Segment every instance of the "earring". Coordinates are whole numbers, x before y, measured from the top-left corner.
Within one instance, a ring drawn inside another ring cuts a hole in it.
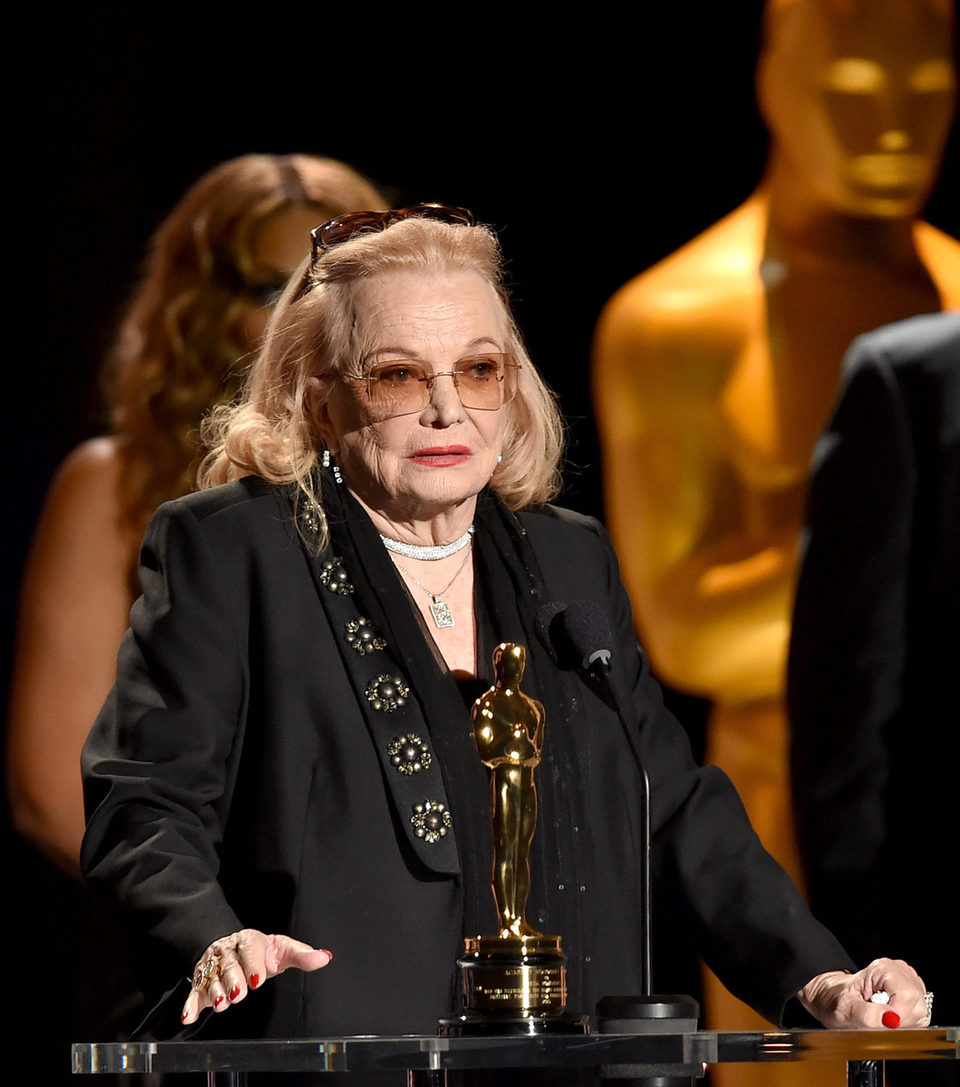
[[[503,457],[502,453],[497,455],[497,462],[498,464],[502,463],[503,459]]]
[[[324,447],[321,457],[321,465],[323,469],[332,469],[334,479],[336,484],[341,485],[343,482],[342,474],[329,449]]]

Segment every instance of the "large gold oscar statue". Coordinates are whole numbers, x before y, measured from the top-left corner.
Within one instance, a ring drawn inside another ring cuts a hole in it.
[[[607,517],[646,647],[660,676],[673,686],[711,699],[707,760],[723,767],[733,779],[767,848],[799,879],[788,797],[783,688],[796,556],[812,450],[834,403],[843,355],[855,335],[902,317],[960,305],[960,244],[916,217],[934,183],[953,114],[956,80],[951,48],[952,2],[942,0],[769,0],[757,82],[759,105],[772,134],[765,179],[743,206],[620,290],[605,308],[595,336],[594,397],[603,450]],[[760,1026],[763,1021],[709,978],[705,991],[708,1026],[731,1029]],[[801,1082],[779,1077],[799,1069],[784,1067],[761,1075],[764,1083]],[[754,1083],[738,1067],[736,1083]]]

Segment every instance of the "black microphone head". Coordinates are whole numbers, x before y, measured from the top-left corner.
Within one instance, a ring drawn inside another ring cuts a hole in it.
[[[578,600],[572,602],[565,611],[562,619],[563,635],[580,658],[583,667],[593,671],[598,665],[604,670],[608,669],[613,642],[613,634],[607,615],[595,602],[588,600]]]
[[[556,663],[565,668],[583,668],[591,671],[598,667],[608,669],[613,639],[612,629],[605,613],[596,603],[588,600],[577,600],[567,604],[557,602],[543,605],[539,611],[537,622],[538,631]]]

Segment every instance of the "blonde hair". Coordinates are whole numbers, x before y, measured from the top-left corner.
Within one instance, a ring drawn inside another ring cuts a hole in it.
[[[119,499],[124,518],[140,532],[159,503],[194,490],[200,458],[199,428],[202,417],[213,405],[234,398],[241,384],[241,370],[252,345],[245,340],[244,323],[262,304],[263,273],[254,262],[252,250],[257,230],[269,217],[291,206],[316,206],[317,223],[338,213],[370,206],[383,200],[373,185],[350,167],[335,160],[298,154],[284,156],[249,154],[224,162],[196,181],[161,225],[152,240],[143,275],[104,368],[102,381],[113,433],[121,439],[122,461]]]
[[[211,449],[200,470],[200,487],[208,487],[253,473],[277,484],[296,484],[300,499],[319,509],[314,472],[322,443],[311,408],[311,388],[314,408],[327,397],[336,376],[357,370],[358,351],[353,328],[354,297],[357,284],[373,276],[398,271],[437,273],[465,270],[476,272],[492,287],[504,311],[508,351],[520,365],[517,396],[504,409],[506,415],[502,457],[490,481],[491,488],[514,510],[551,499],[558,491],[563,428],[555,400],[531,362],[513,318],[503,283],[501,253],[493,232],[482,226],[456,226],[427,219],[409,218],[378,232],[361,234],[326,251],[313,267],[306,261],[299,277],[293,277],[273,316],[262,351],[252,367],[240,403],[214,411],[203,434]]]

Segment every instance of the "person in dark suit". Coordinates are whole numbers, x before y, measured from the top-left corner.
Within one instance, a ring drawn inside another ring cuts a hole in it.
[[[916,964],[935,996],[934,1019],[943,1024],[960,1023],[956,981],[960,966],[956,935],[960,895],[956,874],[960,829],[956,776],[960,754],[960,310],[916,317],[883,327],[856,339],[847,354],[843,388],[832,420],[817,447],[793,623],[788,679],[793,796],[812,909],[859,960],[879,946]],[[903,890],[922,905],[922,918],[907,918]]]
[[[113,900],[133,942],[132,963],[154,993],[191,976],[162,1007],[175,1006],[185,1026],[251,1036],[434,1032],[438,1018],[455,1013],[455,964],[466,936],[499,931],[491,880],[493,849],[488,776],[475,745],[469,707],[490,681],[493,648],[506,641],[526,647],[525,692],[544,706],[546,719],[527,911],[532,926],[563,935],[568,961],[568,1007],[582,1015],[603,995],[639,990],[640,930],[637,920],[638,771],[614,714],[577,671],[561,669],[536,631],[543,605],[587,598],[606,612],[613,632],[613,680],[626,703],[652,782],[656,887],[673,903],[718,974],[773,1021],[798,1004],[828,1025],[880,1025],[885,1011],[867,998],[881,988],[892,994],[888,1011],[905,1026],[926,1022],[922,981],[907,964],[879,959],[860,970],[806,908],[790,880],[760,846],[725,775],[694,763],[683,730],[667,713],[634,638],[632,617],[609,540],[597,522],[544,504],[554,494],[562,428],[552,398],[528,357],[509,311],[495,236],[461,208],[422,204],[403,211],[347,215],[314,230],[314,255],[281,298],[241,401],[215,418],[201,492],[162,506],[148,528],[139,563],[143,589],[120,652],[117,681],[84,749],[87,826],[81,859],[88,880]]]

